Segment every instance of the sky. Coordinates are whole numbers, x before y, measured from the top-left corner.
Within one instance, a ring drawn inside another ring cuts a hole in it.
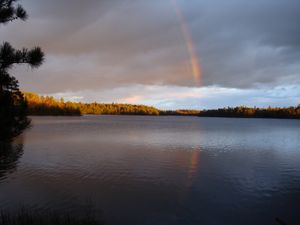
[[[39,68],[33,70],[27,66],[15,67],[11,73],[20,81],[21,90],[34,92],[44,95],[50,95],[67,100],[86,102],[116,102],[151,105],[164,109],[176,109],[183,108],[206,109],[241,105],[262,107],[300,105],[300,0],[150,0],[23,0],[19,2],[28,11],[29,17],[27,21],[15,21],[1,27],[1,41],[8,41],[16,48],[40,46],[46,54],[45,63]]]

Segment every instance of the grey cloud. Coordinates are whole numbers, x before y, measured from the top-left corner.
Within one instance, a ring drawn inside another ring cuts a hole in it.
[[[145,0],[59,0],[48,1],[44,0],[24,0],[23,2],[31,17],[26,23],[19,22],[2,27],[3,35],[1,39],[9,40],[17,46],[31,46],[36,44],[41,45],[46,52],[48,58],[44,66],[37,71],[19,70],[15,71],[25,89],[42,92],[76,91],[90,89],[103,89],[134,84],[192,86],[196,85],[193,79],[189,65],[189,58],[175,13],[169,0],[162,1],[158,0],[151,1]],[[216,85],[230,87],[247,88],[257,86],[275,86],[283,82],[287,84],[294,83],[300,83],[299,69],[300,65],[300,30],[298,29],[300,20],[300,2],[296,0],[254,0],[250,1],[242,0],[206,0],[202,1],[194,0],[189,1],[177,0],[190,28],[200,57],[203,70],[203,85]]]
[[[281,81],[283,77],[292,77],[288,82],[300,82],[299,66],[300,58],[299,43],[300,45],[300,31],[297,26],[300,21],[300,2],[292,0],[288,1],[244,1],[211,1],[204,11],[203,19],[199,18],[193,24],[194,37],[198,37],[197,42],[200,44],[199,51],[203,57],[204,74],[205,83],[211,84],[216,83],[227,86],[240,87],[250,87],[256,84],[267,84],[276,85]],[[299,76],[290,76],[297,72]],[[202,31],[208,30],[209,32]]]

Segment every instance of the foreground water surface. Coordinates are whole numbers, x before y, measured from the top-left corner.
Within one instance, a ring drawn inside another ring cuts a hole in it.
[[[84,208],[90,207],[108,224],[116,225],[123,224],[155,225],[166,224],[175,225],[179,224],[228,225],[277,224],[274,218],[278,217],[290,225],[300,224],[300,120],[249,119],[178,117],[116,116],[84,116],[82,117],[33,117],[33,126],[11,145],[11,150],[1,154],[0,167],[0,207],[4,209],[15,210],[21,206],[33,208],[41,211],[54,210],[70,212],[75,215]]]

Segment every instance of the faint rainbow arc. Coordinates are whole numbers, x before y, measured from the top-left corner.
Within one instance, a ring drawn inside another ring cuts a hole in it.
[[[170,0],[173,6],[180,24],[181,29],[186,45],[188,53],[189,53],[190,59],[191,68],[195,82],[199,85],[201,85],[202,81],[202,71],[199,57],[196,50],[192,35],[187,24],[184,16],[177,2],[177,0]]]

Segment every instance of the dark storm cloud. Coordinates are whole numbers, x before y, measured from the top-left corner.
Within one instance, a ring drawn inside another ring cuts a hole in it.
[[[203,7],[199,17],[194,17],[193,26],[194,36],[197,40],[204,70],[204,78],[207,84],[216,83],[227,86],[247,87],[257,84],[268,84],[280,82],[284,79],[289,78],[289,82],[299,82],[300,78],[299,73],[300,51],[300,30],[298,27],[300,20],[300,2],[292,0],[284,1],[278,0],[252,1],[231,0],[227,1],[211,1]],[[202,4],[197,4],[200,9]]]
[[[47,55],[47,62],[37,71],[22,70],[23,76],[18,76],[25,89],[46,93],[110,88],[134,84],[159,85],[196,86],[189,65],[189,59],[182,34],[172,5],[169,0],[85,0],[25,0],[21,2],[28,10],[30,17],[26,23],[18,22],[1,28],[3,33],[3,40],[9,40],[16,46],[31,46],[37,44],[43,47]],[[275,86],[279,84],[300,83],[300,31],[299,27],[300,19],[300,1],[296,0],[231,0],[225,1],[217,0],[189,1],[177,0],[186,18],[192,34],[200,57],[203,70],[203,85],[217,85],[227,87],[246,88],[258,86]]]

